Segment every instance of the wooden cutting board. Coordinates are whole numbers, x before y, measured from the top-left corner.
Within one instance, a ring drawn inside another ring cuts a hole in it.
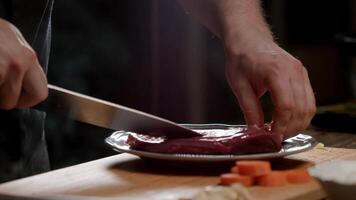
[[[171,199],[188,198],[193,196],[198,191],[209,185],[216,185],[219,181],[218,174],[223,172],[228,169],[231,165],[225,165],[225,169],[221,169],[217,167],[207,168],[201,167],[200,169],[194,170],[184,167],[169,167],[165,166],[149,165],[137,157],[127,154],[122,154],[54,171],[18,180],[6,183],[0,185],[0,194],[18,195],[25,196],[59,196],[68,199],[71,197],[88,197],[122,199]],[[289,169],[306,167],[316,163],[342,159],[352,160],[356,160],[356,150],[336,148],[323,148],[316,148],[310,151],[290,156],[286,158],[273,161],[273,166],[278,169]],[[294,200],[320,199],[326,197],[324,192],[315,180],[307,184],[297,185],[291,185],[284,187],[268,188],[256,187],[249,189],[254,198],[258,200],[277,200],[281,199]]]

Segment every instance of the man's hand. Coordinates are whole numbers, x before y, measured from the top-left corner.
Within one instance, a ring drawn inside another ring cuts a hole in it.
[[[0,108],[3,109],[24,108],[32,106],[38,103],[46,98],[48,94],[47,83],[46,77],[38,61],[36,54],[26,41],[18,29],[7,21],[0,19],[0,94]]]
[[[239,102],[247,124],[263,126],[264,122],[264,115],[259,98],[268,91],[270,92],[274,106],[273,116],[272,131],[276,133],[281,134],[286,138],[293,136],[297,133],[306,129],[315,113],[316,109],[314,95],[309,80],[307,71],[301,62],[282,49],[277,45],[268,37],[256,35],[249,35],[245,37],[241,33],[239,37],[226,41],[225,45],[227,57],[226,66],[226,75],[230,85]]]
[[[283,135],[284,139],[290,137],[305,129],[309,124],[316,110],[314,95],[309,80],[307,72],[301,62],[279,47],[274,41],[270,30],[263,17],[260,0],[179,0],[188,13],[194,17],[208,28],[217,36],[222,40],[226,53],[226,73],[228,81],[238,100],[243,111],[247,125],[257,125],[262,126],[264,122],[263,113],[259,99],[266,91],[270,91],[274,107],[272,129],[273,132]]]

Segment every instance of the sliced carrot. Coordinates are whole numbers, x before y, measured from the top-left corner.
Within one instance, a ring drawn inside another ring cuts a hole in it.
[[[240,183],[247,187],[252,186],[253,184],[253,178],[249,176],[246,176],[233,173],[225,173],[227,174],[222,174],[220,177],[220,181],[221,185],[230,185],[236,183]]]
[[[285,186],[287,183],[286,175],[284,172],[278,171],[273,171],[269,173],[268,174],[256,177],[255,178],[255,183],[260,186],[271,187]]]
[[[308,172],[305,170],[299,169],[301,170],[288,170],[284,171],[285,175],[286,175],[286,179],[288,183],[298,183],[300,184],[309,182],[311,179],[311,178]]]
[[[236,165],[238,168],[239,172],[241,175],[254,176],[258,176],[265,175],[271,172],[271,166],[269,162],[267,161],[262,161],[252,160],[250,161],[238,161],[237,160]]]
[[[234,173],[238,174],[239,172],[239,170],[237,166],[233,166],[235,167],[232,167],[230,171],[232,172],[230,173]]]

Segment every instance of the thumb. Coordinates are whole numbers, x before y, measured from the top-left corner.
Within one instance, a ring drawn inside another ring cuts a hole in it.
[[[22,87],[22,91],[17,107],[20,108],[27,108],[33,106],[46,99],[48,95],[47,80],[45,74],[42,69],[40,65],[36,65],[38,66],[32,67],[26,72],[26,73],[24,77]]]

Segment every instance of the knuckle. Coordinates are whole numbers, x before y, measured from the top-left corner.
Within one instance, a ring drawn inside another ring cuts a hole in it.
[[[28,63],[29,61],[31,64],[36,63],[37,63],[38,59],[37,60],[37,55],[36,53],[32,48],[24,46],[23,49],[23,53]]]
[[[8,69],[10,70],[16,73],[16,74],[20,74],[24,72],[26,67],[26,66],[20,59],[14,58],[11,63],[11,67]]]
[[[301,75],[304,73],[304,67],[300,61],[295,59],[296,60],[292,61],[292,64],[293,68],[296,72],[297,73]]]
[[[301,61],[297,59],[293,59],[292,62],[293,66],[302,68],[303,67],[303,63]]]
[[[19,56],[14,56],[11,61],[11,70],[17,74],[24,73],[28,68],[29,67],[37,65],[38,62],[36,53],[31,48],[23,46],[19,54]]]
[[[36,97],[36,99],[39,103],[40,102],[44,100],[48,97],[48,89],[44,89],[39,92],[38,93]]]
[[[278,110],[283,112],[286,113],[292,113],[295,109],[295,105],[291,103],[287,102],[283,102],[285,103],[282,103],[279,105],[277,107]]]
[[[308,113],[310,116],[314,116],[317,110],[316,106],[314,104],[313,106],[309,108]]]

